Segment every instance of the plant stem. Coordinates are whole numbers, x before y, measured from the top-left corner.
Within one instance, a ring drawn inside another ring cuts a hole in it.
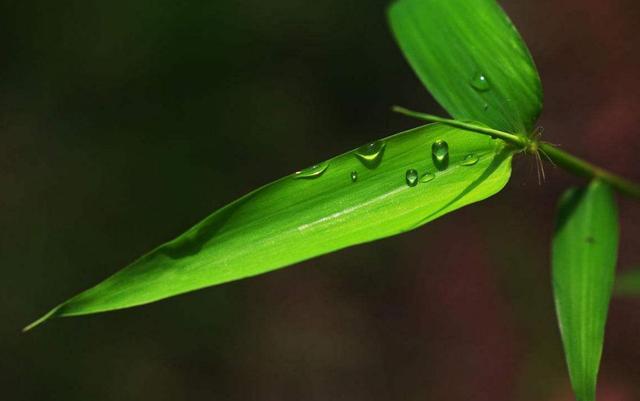
[[[529,144],[529,139],[527,138],[497,130],[484,126],[440,117],[433,115],[418,112],[398,106],[393,106],[392,111],[411,117],[431,122],[441,123],[459,128],[470,131],[472,131],[493,137],[502,139],[506,142],[511,144],[521,149],[525,149]]]
[[[579,176],[587,178],[596,178],[607,183],[620,192],[626,195],[640,199],[640,186],[636,183],[614,174],[609,171],[588,162],[558,148],[548,143],[540,142],[538,145],[540,150],[555,164]]]
[[[440,117],[414,111],[395,105],[392,110],[401,114],[427,121],[441,123],[466,130],[490,136],[494,138],[499,138],[518,149],[532,153],[542,152],[551,162],[576,175],[591,179],[598,179],[607,183],[623,194],[640,199],[640,185],[616,175],[545,142],[541,142],[535,139],[520,135],[513,134],[474,124]]]

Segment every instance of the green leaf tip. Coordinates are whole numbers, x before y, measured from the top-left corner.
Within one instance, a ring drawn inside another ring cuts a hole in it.
[[[61,305],[54,308],[36,320],[24,327],[21,331],[24,333],[30,331],[36,327],[51,319],[56,316],[57,316],[57,312],[58,312],[62,305]]]
[[[560,199],[552,248],[552,281],[558,321],[573,391],[578,401],[594,401],[595,397],[597,378],[603,346],[607,315],[614,279],[619,237],[618,217],[613,191],[608,185],[596,180],[584,189],[569,189]]]

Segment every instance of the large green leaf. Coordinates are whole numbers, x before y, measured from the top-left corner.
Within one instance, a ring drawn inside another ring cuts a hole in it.
[[[606,319],[614,279],[618,245],[619,231],[617,219],[617,210],[612,190],[607,185],[594,180],[586,189],[571,189],[564,194],[560,201],[556,230],[553,238],[552,255],[552,269],[553,287],[557,313],[571,381],[578,401],[594,401],[596,384],[603,344]]]
[[[640,268],[635,268],[637,269],[627,271],[619,275],[616,279],[615,289],[614,291],[615,295],[620,296],[640,296]]]
[[[525,134],[531,131],[540,113],[542,105],[542,90],[539,77],[529,52],[510,20],[494,0],[398,0],[389,9],[389,17],[392,30],[406,58],[424,84],[439,103],[456,119],[480,121],[495,129],[516,133]]]
[[[311,169],[285,177],[253,192],[217,211],[182,235],[150,252],[106,280],[53,309],[35,324],[52,317],[88,314],[140,305],[178,294],[259,274],[339,249],[404,232],[470,203],[481,200],[499,191],[509,179],[511,154],[502,141],[436,123],[398,134],[334,158]],[[413,177],[413,169],[421,176]]]

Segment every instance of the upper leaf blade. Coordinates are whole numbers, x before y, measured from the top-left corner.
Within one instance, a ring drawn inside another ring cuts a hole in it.
[[[481,121],[493,128],[509,132],[525,134],[530,133],[542,109],[542,89],[538,73],[527,48],[517,31],[505,13],[494,0],[398,0],[390,8],[388,14],[392,30],[405,56],[418,76],[437,101],[456,119]]]
[[[55,316],[79,315],[135,306],[201,288],[259,274],[349,246],[397,234],[409,230],[465,205],[481,200],[499,191],[510,178],[512,153],[502,142],[436,123],[392,136],[356,151],[349,152],[332,159],[309,172],[285,177],[253,192],[217,211],[179,237],[157,248],[106,280],[55,308],[34,324]],[[438,140],[448,143],[448,154],[441,160],[432,156],[432,144]],[[428,172],[434,175],[429,182],[414,181],[412,169],[421,174]],[[357,180],[352,182],[351,172],[357,172]]]
[[[552,248],[552,280],[557,313],[568,367],[574,392],[579,401],[595,401],[595,391],[604,338],[604,332],[615,272],[619,234],[617,210],[612,190],[607,185],[594,180],[586,189],[581,190],[573,189],[566,192],[560,202]]]

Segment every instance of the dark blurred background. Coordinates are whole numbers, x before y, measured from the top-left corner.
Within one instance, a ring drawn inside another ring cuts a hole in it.
[[[388,111],[393,103],[444,115],[408,67],[390,36],[384,16],[388,0],[198,0],[0,1],[0,11],[0,398],[4,400],[320,400],[559,401],[572,400],[554,313],[549,276],[549,248],[556,199],[565,188],[582,182],[549,166],[547,183],[538,186],[533,159],[517,159],[512,182],[494,198],[461,210],[410,233],[328,255],[260,277],[211,288],[139,308],[89,317],[55,320],[24,336],[19,329],[55,304],[102,279],[156,245],[175,236],[217,208],[260,185],[369,141],[418,124]],[[541,121],[546,139],[630,178],[640,181],[640,4],[635,0],[505,0],[501,1],[529,45],[543,79],[546,106]],[[599,388],[601,401],[640,400],[640,299],[616,299],[611,306]],[[620,198],[622,234],[620,269],[639,264],[640,203]]]

